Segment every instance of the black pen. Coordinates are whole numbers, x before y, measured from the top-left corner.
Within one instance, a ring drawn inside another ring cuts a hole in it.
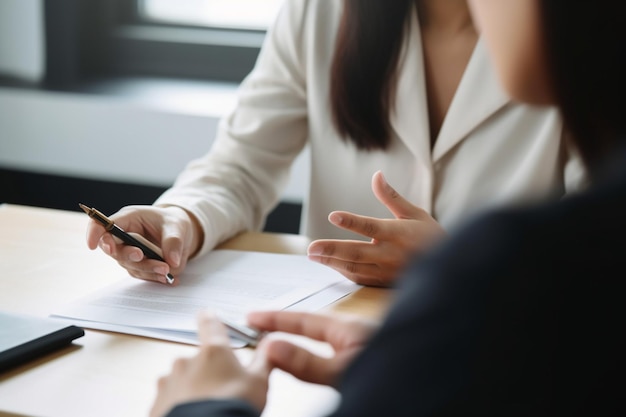
[[[142,250],[143,254],[148,258],[165,262],[160,248],[137,233],[128,233],[118,226],[110,219],[98,210],[79,203],[80,208],[93,219],[100,223],[108,232],[122,240],[125,244],[137,247]],[[166,277],[168,283],[171,284],[174,282],[174,276],[169,272]]]

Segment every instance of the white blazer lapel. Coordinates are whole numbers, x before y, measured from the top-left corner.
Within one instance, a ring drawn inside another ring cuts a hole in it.
[[[415,157],[419,161],[430,166],[430,145],[428,112],[423,58],[421,36],[416,15],[413,11],[409,34],[405,39],[399,63],[398,80],[395,93],[395,102],[390,119],[392,127],[399,138]]]
[[[432,157],[436,161],[463,139],[475,128],[490,116],[510,101],[509,97],[503,92],[489,58],[480,39],[477,44],[451,103],[435,144]]]

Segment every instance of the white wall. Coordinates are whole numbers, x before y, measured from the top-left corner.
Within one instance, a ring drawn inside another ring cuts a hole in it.
[[[41,0],[0,0],[0,74],[36,82],[42,78],[44,70],[44,58],[45,54],[43,22],[43,6]]]
[[[213,141],[219,118],[235,104],[234,86],[230,91],[217,86],[213,94],[206,89],[202,92],[203,100],[196,96],[195,106],[193,99],[185,100],[172,94],[170,103],[159,95],[146,97],[142,100],[125,97],[37,91],[15,88],[0,88],[0,167],[84,178],[128,182],[137,184],[169,186],[186,163],[208,151]],[[302,202],[308,185],[308,151],[296,160],[290,182],[283,196],[283,201]]]

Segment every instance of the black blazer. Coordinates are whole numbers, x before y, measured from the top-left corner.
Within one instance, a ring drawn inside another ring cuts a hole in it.
[[[626,369],[624,365],[626,321],[626,171],[626,158],[622,158],[618,173],[589,192],[553,204],[504,210],[484,215],[461,229],[428,256],[410,267],[399,282],[398,297],[381,329],[345,373],[340,388],[342,400],[333,416],[537,416],[574,415],[589,416],[626,414]],[[206,401],[178,406],[169,416],[252,416],[257,413],[244,403],[235,401]]]

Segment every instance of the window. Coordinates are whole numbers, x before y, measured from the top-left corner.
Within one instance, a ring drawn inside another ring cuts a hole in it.
[[[252,69],[263,41],[266,29],[274,19],[283,0],[56,0],[45,2],[47,65],[47,81],[50,85],[71,83],[89,78],[127,76],[168,77],[233,82],[240,82]]]
[[[139,4],[139,13],[144,19],[159,22],[173,23],[222,28],[262,30],[267,29],[275,17],[283,0],[179,0],[175,1],[169,0],[142,0]]]

